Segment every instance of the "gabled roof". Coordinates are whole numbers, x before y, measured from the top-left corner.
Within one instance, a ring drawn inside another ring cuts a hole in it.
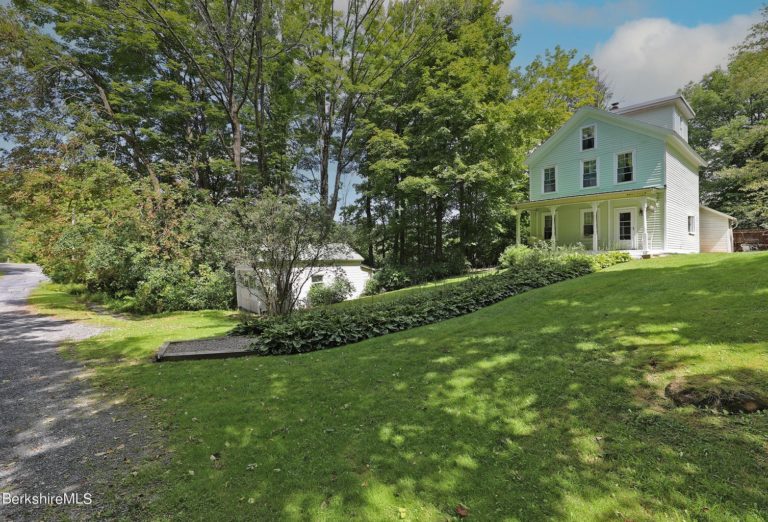
[[[341,243],[333,243],[328,245],[327,254],[323,256],[323,261],[363,261],[364,259],[361,255],[356,252],[352,247],[347,244]]]
[[[322,247],[316,262],[325,266],[333,263],[338,262],[348,265],[362,264],[364,258],[349,245],[344,243],[331,243]],[[301,253],[298,257],[298,261],[302,264],[314,261],[319,249],[313,249],[313,251]],[[247,271],[252,269],[247,263],[241,263],[236,265],[236,269],[242,271]],[[286,255],[291,256],[291,254]]]
[[[578,128],[579,124],[589,117],[597,120],[623,127],[633,131],[663,140],[690,161],[699,166],[707,166],[706,161],[681,137],[674,130],[641,121],[633,118],[590,107],[582,107],[569,120],[548,139],[533,151],[526,159],[525,164],[528,165],[549,151],[567,135],[572,131]]]
[[[674,103],[677,109],[688,119],[695,117],[695,113],[690,105],[684,97],[680,94],[675,94],[675,95],[659,98],[652,100],[619,108],[612,112],[615,114],[628,114],[663,106]]]

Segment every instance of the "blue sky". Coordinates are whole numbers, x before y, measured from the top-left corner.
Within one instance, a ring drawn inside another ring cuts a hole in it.
[[[558,44],[567,49],[576,48],[582,53],[590,54],[613,87],[615,101],[630,103],[670,94],[690,80],[697,80],[706,72],[718,65],[724,65],[732,47],[743,39],[751,25],[759,19],[759,10],[764,0],[553,0],[545,1],[523,0],[503,0],[502,11],[513,16],[513,29],[521,36],[517,49],[516,65],[526,65],[538,54]]]

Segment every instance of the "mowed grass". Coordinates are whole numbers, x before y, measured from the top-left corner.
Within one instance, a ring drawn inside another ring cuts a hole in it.
[[[354,306],[361,303],[384,302],[394,301],[406,296],[419,293],[431,291],[447,285],[451,285],[465,281],[471,278],[483,277],[497,272],[497,269],[487,269],[485,270],[480,270],[466,274],[460,275],[409,287],[368,296],[364,296],[334,304],[329,306],[338,307],[343,307]]]
[[[107,310],[100,314],[90,309],[79,299],[71,293],[74,285],[63,285],[48,283],[37,288],[29,298],[29,303],[38,313],[55,315],[63,320],[84,321],[105,329],[98,337],[78,344],[74,355],[79,358],[96,360],[101,363],[121,363],[149,360],[165,341],[210,337],[225,335],[237,324],[237,314],[231,311],[215,310],[188,312],[177,312],[145,316],[134,316],[126,314],[110,315]]]
[[[663,394],[664,386],[676,377],[746,388],[768,395],[768,254],[678,256],[626,263],[599,273],[516,296],[474,314],[344,347],[302,355],[154,364],[147,361],[162,339],[209,335],[230,326],[231,317],[222,312],[195,312],[125,322],[114,330],[77,346],[76,355],[93,361],[97,383],[151,413],[166,447],[166,454],[140,467],[136,476],[125,470],[113,500],[129,507],[133,518],[191,520],[442,520],[454,518],[457,503],[468,506],[472,520],[766,520],[768,516],[768,414],[725,415],[688,408],[673,408]]]

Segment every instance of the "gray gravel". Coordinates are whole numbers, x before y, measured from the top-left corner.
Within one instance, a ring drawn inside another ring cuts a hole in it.
[[[84,379],[84,368],[76,362],[62,358],[56,349],[62,341],[84,339],[101,332],[97,327],[34,314],[25,306],[29,292],[46,278],[36,265],[0,264],[0,314],[0,493],[53,495],[93,493],[91,506],[67,507],[4,505],[0,499],[0,520],[51,520],[88,519],[129,515],[113,511],[105,512],[106,502],[104,491],[119,496],[119,492],[111,487],[132,471],[132,466],[149,452],[150,433],[145,419],[123,406],[113,404],[89,386]]]

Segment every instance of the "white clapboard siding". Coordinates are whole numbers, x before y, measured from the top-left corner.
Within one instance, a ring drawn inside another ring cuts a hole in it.
[[[341,273],[345,274],[353,286],[353,291],[349,299],[356,298],[360,296],[364,290],[367,282],[372,274],[372,269],[359,263],[355,264],[342,264],[338,266],[317,267],[310,269],[304,269],[296,280],[303,285],[298,290],[298,296],[299,306],[305,306],[309,290],[312,284],[311,276],[322,276],[323,284],[329,284]],[[240,277],[237,277],[237,298],[238,308],[260,314],[266,310],[261,293],[256,289],[250,289],[240,284]],[[238,268],[236,272],[238,275],[249,270],[244,268]]]
[[[733,252],[733,240],[729,217],[706,207],[700,207],[700,244],[701,252]]]
[[[699,252],[699,244],[698,229],[694,234],[690,234],[688,228],[688,216],[693,216],[699,221],[699,180],[695,167],[682,160],[677,152],[668,148],[665,159],[666,167],[666,198],[665,213],[666,221],[665,228],[666,250],[672,252]]]
[[[686,118],[680,114],[675,105],[664,105],[666,106],[657,107],[626,113],[625,116],[655,125],[673,130],[687,142],[688,140],[688,124]]]

